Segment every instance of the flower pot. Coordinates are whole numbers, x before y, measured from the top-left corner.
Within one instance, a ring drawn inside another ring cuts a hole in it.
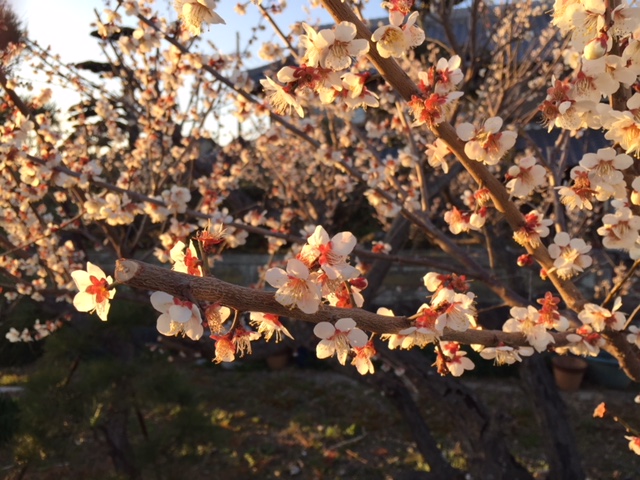
[[[280,353],[273,354],[266,357],[266,361],[269,369],[273,371],[278,370],[285,368],[288,364],[290,359],[290,355],[288,351]]]
[[[578,390],[582,381],[588,365],[584,359],[572,356],[557,356],[552,358],[553,371],[556,384],[558,388],[564,391],[574,391]]]

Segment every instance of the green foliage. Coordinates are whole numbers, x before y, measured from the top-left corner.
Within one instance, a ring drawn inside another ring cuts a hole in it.
[[[162,357],[135,346],[132,331],[127,325],[133,315],[139,320],[149,316],[130,308],[127,314],[113,315],[114,322],[101,322],[92,317],[81,316],[46,340],[43,356],[34,364],[34,372],[29,378],[24,396],[20,399],[19,428],[13,440],[14,456],[19,463],[28,463],[31,468],[51,468],[60,464],[73,465],[74,472],[95,471],[96,465],[91,463],[96,451],[103,451],[104,464],[101,469],[116,474],[111,463],[108,435],[126,439],[126,445],[119,454],[132,459],[136,470],[159,472],[157,478],[178,478],[182,464],[196,456],[216,449],[220,441],[226,438],[224,429],[209,421],[210,414],[197,396],[195,386]],[[0,414],[0,430],[4,433],[3,418]],[[9,420],[15,421],[18,412],[14,412]],[[168,473],[168,464],[176,472]],[[7,429],[7,436],[14,431]]]

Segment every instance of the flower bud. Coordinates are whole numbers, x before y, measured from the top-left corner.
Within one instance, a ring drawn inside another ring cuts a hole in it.
[[[609,37],[605,32],[592,40],[585,46],[583,54],[585,59],[590,60],[594,60],[600,58],[605,55],[608,50]]]

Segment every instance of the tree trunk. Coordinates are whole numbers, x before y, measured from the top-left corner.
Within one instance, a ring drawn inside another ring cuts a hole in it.
[[[566,406],[559,393],[551,373],[542,356],[536,355],[525,360],[520,371],[523,386],[533,404],[534,413],[544,435],[550,469],[548,478],[556,480],[578,480],[586,478],[577,448],[574,434],[568,420],[568,416]]]

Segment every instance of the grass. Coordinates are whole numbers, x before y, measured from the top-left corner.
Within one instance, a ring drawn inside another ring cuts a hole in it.
[[[139,461],[144,463],[142,479],[204,478],[209,477],[276,479],[292,476],[307,479],[392,479],[408,472],[428,471],[428,467],[417,452],[406,425],[385,397],[353,380],[332,371],[291,367],[278,371],[270,371],[255,364],[228,369],[208,364],[196,366],[189,362],[175,362],[165,376],[178,375],[182,382],[166,401],[140,405],[148,437],[144,436],[139,422],[131,416],[129,435]],[[629,451],[623,429],[610,419],[594,419],[591,412],[600,401],[606,401],[611,411],[634,418],[640,406],[633,404],[634,390],[615,391],[589,387],[565,396],[587,472],[591,479],[634,478],[640,470],[640,458]],[[484,378],[465,380],[504,422],[504,432],[514,455],[534,473],[541,474],[548,470],[543,449],[544,433],[537,428],[531,407],[515,378]],[[30,466],[28,478],[38,480],[53,478],[116,478],[105,451],[88,422],[74,437],[74,458],[47,458]],[[457,467],[464,467],[465,459],[449,429],[448,421],[432,407],[425,406],[424,413],[447,458]],[[0,469],[11,476],[19,470],[8,444],[0,446]],[[16,382],[24,382],[24,373],[12,373],[6,376]],[[149,380],[148,390],[155,396],[159,388]],[[24,434],[17,434],[19,441],[28,442]],[[96,416],[95,408],[87,417]]]

